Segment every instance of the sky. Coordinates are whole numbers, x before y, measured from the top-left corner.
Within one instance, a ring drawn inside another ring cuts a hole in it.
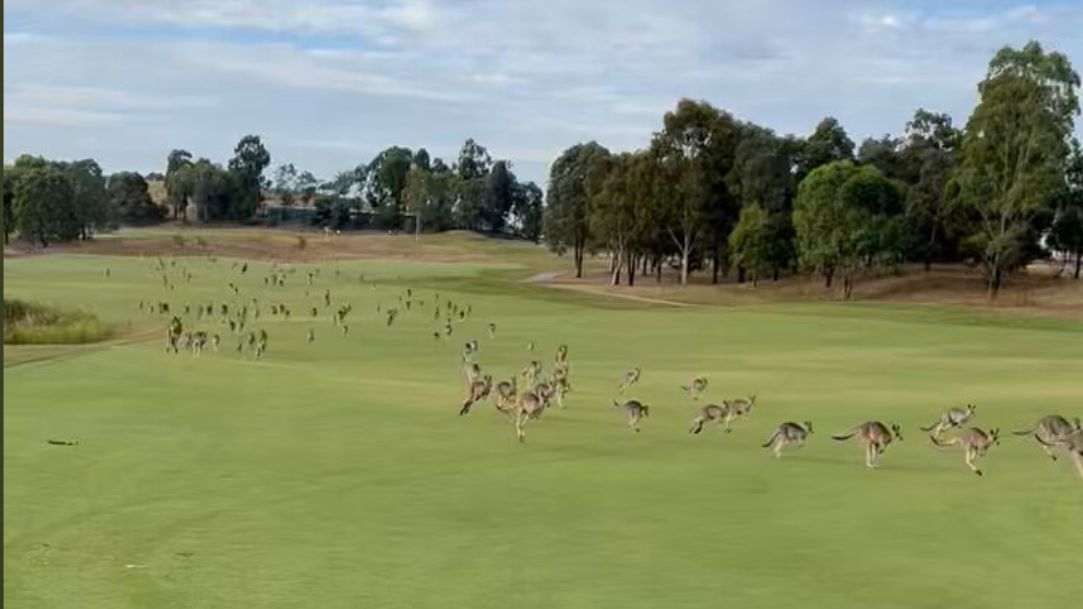
[[[592,139],[616,151],[645,147],[665,114],[682,96],[702,100],[783,134],[808,134],[825,115],[838,118],[854,140],[900,132],[917,107],[948,113],[962,126],[976,102],[976,86],[997,48],[1037,39],[1048,49],[1062,51],[1083,71],[1083,0],[1053,0],[1025,3],[990,0],[443,0],[183,0],[6,0],[4,4],[4,159],[27,153],[56,158],[96,158],[106,171],[164,171],[166,155],[176,147],[225,164],[243,134],[260,134],[272,156],[272,166],[289,162],[324,179],[365,162],[388,145],[421,147],[451,162],[465,138],[473,137],[496,158],[509,159],[518,178],[545,185],[549,165],[564,148]]]

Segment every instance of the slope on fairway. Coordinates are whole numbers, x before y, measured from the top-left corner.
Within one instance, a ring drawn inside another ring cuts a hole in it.
[[[7,368],[4,381],[4,600],[17,607],[700,607],[1065,607],[1078,603],[1083,484],[1068,462],[1051,463],[1030,439],[1008,437],[982,461],[986,477],[974,477],[955,450],[936,450],[918,430],[948,405],[975,402],[981,427],[1022,428],[1050,411],[1083,417],[1083,332],[1077,322],[1010,323],[936,310],[820,304],[709,310],[634,306],[501,283],[486,266],[362,262],[323,264],[315,286],[307,288],[300,264],[282,289],[262,286],[269,266],[254,262],[242,277],[229,260],[178,259],[195,277],[166,292],[148,260],[49,255],[6,261],[5,293],[32,300],[84,307],[113,322],[164,328],[165,318],[138,312],[138,301],[215,302],[260,297],[271,348],[262,361],[234,354],[227,328],[219,354],[166,356],[159,341],[124,344]],[[470,337],[481,341],[480,362],[499,380],[536,358],[548,364],[558,343],[570,345],[573,390],[567,407],[528,425],[526,445],[517,444],[512,426],[486,403],[464,418],[455,415],[464,393],[458,370],[461,344]],[[695,373],[711,378],[706,400],[757,393],[757,410],[728,435],[710,427],[696,437],[686,432],[696,409],[677,388]],[[828,437],[870,417],[901,422],[906,440],[889,448],[878,471],[865,470],[860,448]],[[629,395],[653,406],[640,434],[631,433],[611,404],[618,375],[635,364],[645,372]],[[817,429],[808,446],[776,460],[759,447],[780,421],[808,419]],[[449,340],[434,341],[431,307],[435,291],[474,310]],[[320,301],[328,287],[336,303],[353,303],[350,336],[343,336]],[[424,301],[387,328],[383,314],[409,286]],[[269,302],[289,303],[291,321],[268,315]],[[45,444],[51,436],[81,440],[71,448]],[[490,320],[498,325],[495,341],[485,335]]]

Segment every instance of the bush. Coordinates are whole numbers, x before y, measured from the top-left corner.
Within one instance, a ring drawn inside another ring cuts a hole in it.
[[[81,311],[66,311],[22,301],[4,299],[4,310],[3,335],[5,344],[79,344],[97,342],[109,338],[112,334],[112,328],[102,322],[93,314]]]

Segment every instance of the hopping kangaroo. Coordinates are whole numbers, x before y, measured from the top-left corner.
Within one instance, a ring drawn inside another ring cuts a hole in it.
[[[1058,441],[1057,445],[1065,449],[1069,456],[1074,462],[1081,477],[1083,477],[1083,429],[1080,429]]]
[[[785,422],[780,425],[769,440],[761,446],[764,448],[771,448],[776,457],[781,457],[781,450],[787,446],[792,445],[803,446],[807,440],[808,436],[813,433],[812,423],[806,420],[803,425],[795,422]]]
[[[991,446],[999,444],[999,429],[995,428],[987,432],[972,426],[944,443],[935,435],[930,436],[933,443],[938,446],[950,446],[958,444],[963,445],[965,452],[965,461],[968,467],[980,477],[983,473],[974,463],[974,459],[984,455]]]
[[[1014,431],[1013,435],[1023,436],[1032,434],[1049,457],[1055,461],[1057,457],[1051,448],[1064,439],[1083,428],[1080,419],[1076,418],[1073,424],[1060,415],[1048,415],[1039,420],[1031,429]]]
[[[688,385],[682,385],[682,389],[690,394],[690,395],[693,400],[697,400],[702,392],[705,391],[708,385],[708,380],[702,376],[697,376],[692,379]]]
[[[494,394],[495,401],[494,405],[497,410],[506,414],[512,414],[515,406],[517,391],[517,378],[513,376],[510,381],[502,381],[496,385]]]
[[[459,414],[461,416],[468,413],[473,404],[485,400],[488,396],[492,387],[492,379],[490,375],[485,375],[484,380],[475,380],[470,384],[468,396],[462,405]]]
[[[919,428],[923,431],[928,432],[932,432],[932,436],[939,437],[941,433],[949,429],[960,427],[974,417],[976,408],[973,404],[968,404],[965,408],[959,407],[953,407],[944,412],[938,420],[930,426]]]
[[[695,434],[699,434],[707,422],[714,422],[722,425],[726,433],[732,431],[730,424],[734,420],[749,413],[752,406],[751,402],[743,400],[730,401],[724,400],[722,405],[710,404],[702,408],[699,415],[694,419],[689,432]]]
[[[636,400],[631,400],[627,401],[622,404],[614,399],[613,403],[614,407],[623,410],[627,417],[628,424],[637,434],[640,430],[638,425],[641,419],[649,416],[649,407]]]
[[[624,374],[618,385],[618,391],[621,395],[630,387],[639,380],[641,373],[640,367],[636,366],[630,371]]]
[[[546,407],[547,399],[531,391],[525,391],[519,397],[515,407],[515,425],[518,438],[520,442],[525,442],[525,426],[532,419],[538,418]]]
[[[879,421],[871,421],[860,424],[843,434],[832,435],[833,439],[843,441],[856,435],[861,443],[865,444],[866,450],[866,465],[870,468],[875,468],[880,454],[884,452],[894,439],[902,440],[901,429],[897,423],[891,423],[890,429]]]

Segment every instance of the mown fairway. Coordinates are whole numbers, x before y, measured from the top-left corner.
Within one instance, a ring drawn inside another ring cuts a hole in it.
[[[88,309],[153,337],[8,367],[4,371],[4,601],[10,607],[435,607],[877,607],[1070,607],[1083,599],[1083,482],[1068,461],[1050,462],[1033,441],[1009,436],[983,460],[984,479],[967,470],[958,449],[934,449],[919,430],[948,406],[976,402],[978,426],[1018,429],[1051,412],[1083,417],[1083,324],[931,309],[829,304],[719,309],[685,309],[596,300],[503,279],[500,270],[476,266],[369,262],[324,263],[308,298],[302,264],[283,289],[263,286],[269,265],[255,262],[243,277],[228,259],[177,258],[195,277],[166,292],[151,259],[47,256],[5,260],[4,289],[7,296]],[[465,389],[458,372],[461,344],[471,337],[481,341],[480,363],[499,381],[536,357],[548,365],[559,342],[569,344],[573,390],[566,405],[528,426],[525,446],[489,403],[457,417]],[[233,352],[236,341],[222,325],[194,323],[224,337],[220,353],[164,355],[165,318],[138,311],[139,300],[197,304],[247,301],[259,297],[270,350],[260,362]],[[677,387],[696,372],[710,377],[706,401],[757,393],[757,409],[729,435],[711,427],[696,437],[685,432],[696,410]],[[867,471],[857,444],[832,441],[828,435],[870,418],[902,423],[906,440],[885,452],[879,471]],[[618,377],[634,364],[643,367],[643,380],[628,393],[653,407],[641,434],[631,434],[611,402]],[[816,430],[808,446],[776,460],[760,447],[780,421],[808,419]],[[448,342],[433,341],[432,300],[434,291],[474,309]],[[425,302],[386,327],[375,305],[392,306],[408,286]],[[331,324],[331,309],[352,302],[349,337]],[[269,302],[289,303],[291,321],[269,316]],[[49,446],[48,438],[79,439],[78,447]],[[332,289],[333,308],[322,306],[323,289]],[[490,320],[498,325],[495,341],[483,329]]]

